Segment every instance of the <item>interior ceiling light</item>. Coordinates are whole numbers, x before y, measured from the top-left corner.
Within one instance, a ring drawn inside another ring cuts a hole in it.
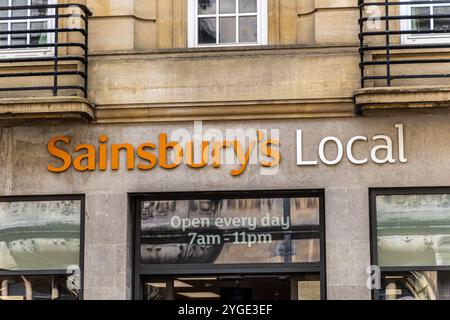
[[[220,295],[217,294],[212,292],[185,292],[181,293],[176,293],[178,294],[185,297],[192,299],[209,299],[220,298]]]
[[[177,288],[192,288],[193,286],[179,280],[175,280],[174,283],[174,287]]]
[[[192,288],[193,286],[181,281],[177,280],[175,280],[174,283],[174,287],[177,288]],[[146,284],[156,288],[166,288],[167,286],[168,285],[164,282],[162,283],[148,283]]]
[[[177,278],[178,280],[183,281],[215,281],[218,279],[215,277],[196,277],[198,278],[193,277],[189,278],[190,277],[184,277],[180,278]]]

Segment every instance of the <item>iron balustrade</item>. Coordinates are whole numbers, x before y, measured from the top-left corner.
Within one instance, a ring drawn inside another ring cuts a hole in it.
[[[430,22],[430,28],[422,30],[419,28],[413,29],[411,23],[402,23],[409,26],[406,28],[400,26],[403,21],[411,22],[417,19],[450,19],[450,14],[433,14],[431,5],[450,5],[450,0],[438,1],[420,1],[358,0],[359,12],[360,12],[359,25],[361,87],[364,88],[367,81],[372,80],[386,81],[386,84],[389,88],[394,80],[443,78],[450,78],[450,73],[414,73],[414,69],[417,65],[424,64],[437,64],[450,63],[450,58],[409,58],[398,56],[393,58],[394,51],[402,51],[411,55],[415,52],[419,53],[421,49],[450,49],[450,23],[448,28],[443,28],[439,29],[431,28],[432,24]],[[401,37],[405,35],[449,35],[449,42],[441,41],[434,44],[432,40],[428,43],[403,43],[397,39],[393,39],[393,36]],[[395,13],[401,12],[400,8],[414,6],[429,5],[430,7],[429,14],[412,14],[407,15]],[[413,72],[406,74],[395,74],[393,71],[393,66],[410,65]],[[368,66],[378,66],[385,70],[372,75],[368,74]],[[382,58],[381,60],[373,60],[372,56],[378,52]],[[371,40],[377,37],[382,37],[383,41],[379,43]],[[391,22],[397,22],[395,28]],[[372,27],[368,25],[372,23]]]
[[[0,30],[0,72],[3,67],[11,67],[17,71],[0,73],[0,78],[16,78],[17,83],[21,83],[20,79],[27,77],[36,77],[36,83],[42,83],[42,77],[53,78],[50,85],[36,85],[28,86],[22,85],[5,87],[0,85],[0,92],[41,91],[49,91],[56,97],[61,90],[72,90],[83,93],[83,97],[87,97],[88,89],[88,19],[92,14],[88,7],[82,4],[63,3],[65,4],[54,4],[7,6],[0,7],[0,24],[27,23],[27,29],[11,30]],[[44,43],[31,43],[28,39],[33,35],[41,35],[46,34],[48,39],[52,40]],[[35,20],[45,20],[49,23],[40,29],[32,29],[28,27]],[[13,44],[10,40],[15,35],[20,35],[27,38],[26,43]],[[68,67],[61,68],[61,63],[72,63],[76,65],[75,70],[64,70]],[[66,76],[75,76],[77,80],[65,81],[70,83],[62,84],[62,78]],[[28,13],[35,12],[42,9],[46,14],[37,15],[29,14],[23,15],[24,10]],[[34,68],[41,67],[46,63],[48,68],[44,71],[30,71]],[[46,50],[46,54],[34,54],[32,50]],[[68,36],[71,34],[79,34],[76,38]],[[29,70],[24,72],[20,69]]]

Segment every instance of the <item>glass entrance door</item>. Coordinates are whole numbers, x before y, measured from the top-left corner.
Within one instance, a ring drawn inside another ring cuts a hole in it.
[[[320,291],[320,274],[304,274],[302,275],[261,275],[255,276],[251,275],[209,276],[200,276],[190,277],[190,276],[157,278],[159,277],[148,277],[144,279],[144,299],[149,300],[210,300],[233,301],[253,301],[276,300],[320,300],[321,296]]]

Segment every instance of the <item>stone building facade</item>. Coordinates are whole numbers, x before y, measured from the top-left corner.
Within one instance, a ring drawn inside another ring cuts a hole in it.
[[[391,298],[448,299],[450,196],[450,130],[448,109],[450,100],[449,55],[450,3],[386,5],[384,1],[320,0],[83,0],[76,6],[67,1],[6,1],[0,2],[4,12],[0,22],[5,34],[1,40],[0,81],[0,94],[0,189],[1,201],[0,220],[5,227],[0,232],[0,278],[5,298],[22,298],[147,299],[180,299],[237,297],[303,299],[386,299]],[[260,160],[250,164],[237,175],[230,174],[237,164],[164,167],[161,154],[161,133],[171,139],[181,130],[195,135],[200,125],[203,132],[258,131],[270,132],[280,160],[274,171],[265,172]],[[197,227],[201,234],[219,234],[221,241],[206,244],[174,225],[181,217],[186,224],[204,215],[212,225]],[[284,229],[275,222],[252,229],[244,222],[267,215],[291,217],[290,226]],[[237,217],[237,228],[217,226],[217,217]],[[270,235],[272,240],[250,246],[248,235]],[[225,238],[234,236],[232,231],[243,232],[242,243]],[[235,282],[248,290],[233,291]],[[425,294],[416,288],[427,287]]]

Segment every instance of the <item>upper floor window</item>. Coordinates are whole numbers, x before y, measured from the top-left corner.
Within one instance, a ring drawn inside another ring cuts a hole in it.
[[[424,32],[427,33],[407,34],[402,36],[402,42],[407,44],[434,43],[445,43],[450,42],[450,2],[444,3],[433,0],[429,0],[429,3],[408,5],[401,6],[401,15],[410,16],[419,16],[415,19],[402,20],[402,29]],[[446,17],[438,17],[440,16],[448,16]]]
[[[11,7],[11,10],[0,10],[0,45],[1,47],[0,56],[17,56],[44,53],[51,53],[51,49],[45,45],[52,43],[54,34],[45,31],[54,28],[54,9],[45,6],[56,3],[56,0],[0,0],[0,7]],[[31,8],[26,6],[41,6],[43,7]]]
[[[188,20],[189,24],[189,47],[212,46],[251,45],[262,45],[267,44],[267,0],[189,0]]]

